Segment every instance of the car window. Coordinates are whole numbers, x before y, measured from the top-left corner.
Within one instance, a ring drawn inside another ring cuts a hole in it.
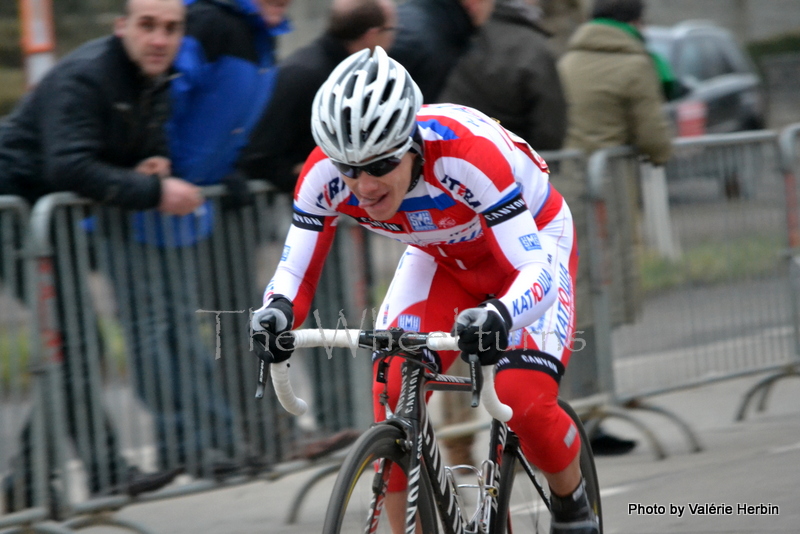
[[[693,78],[699,81],[707,79],[704,66],[705,62],[702,39],[696,38],[687,38],[680,46],[677,55],[676,68],[676,72],[679,78]]]
[[[733,73],[737,70],[729,58],[729,56],[725,49],[725,44],[721,39],[714,37],[710,37],[703,43],[706,50],[706,74],[708,78],[711,78]]]
[[[671,62],[671,50],[672,40],[670,39],[656,36],[648,35],[646,39],[647,49],[661,56],[666,60]]]

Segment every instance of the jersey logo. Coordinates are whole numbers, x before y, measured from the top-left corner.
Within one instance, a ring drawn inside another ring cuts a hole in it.
[[[429,231],[438,229],[438,227],[434,224],[433,219],[429,211],[423,210],[424,211],[408,212],[407,211],[406,216],[414,231]]]
[[[293,213],[293,225],[300,228],[313,231],[322,232],[324,229],[324,218],[320,216],[312,215],[300,212],[296,210]]]
[[[374,228],[377,228],[392,232],[398,233],[403,232],[402,226],[394,223],[390,223],[379,221],[366,217],[356,217],[356,220],[361,224],[370,226]]]
[[[523,246],[526,251],[539,250],[542,248],[537,234],[529,234],[521,237],[519,239]]]
[[[511,199],[501,205],[494,207],[483,213],[487,226],[491,227],[510,219],[523,212],[526,208],[526,204],[520,194],[517,194]]]
[[[290,253],[291,248],[289,245],[285,245],[283,249],[283,250],[280,261],[282,262],[286,261]]]
[[[421,323],[421,319],[419,316],[408,314],[401,314],[398,318],[398,326],[404,330],[408,331],[417,332],[419,331]]]
[[[450,176],[445,174],[445,176],[440,180],[442,184],[446,186],[449,190],[463,199],[465,203],[474,208],[478,208],[481,204],[478,200],[474,199],[474,193],[460,181]]]

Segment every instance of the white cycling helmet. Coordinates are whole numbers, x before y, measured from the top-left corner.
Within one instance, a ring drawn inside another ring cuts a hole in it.
[[[400,63],[390,58],[381,47],[377,46],[373,52],[368,49],[356,52],[340,63],[317,92],[313,103],[311,124],[314,140],[328,157],[339,162],[354,165],[363,165],[409,148],[416,121],[416,114],[422,104],[422,94],[418,87]]]

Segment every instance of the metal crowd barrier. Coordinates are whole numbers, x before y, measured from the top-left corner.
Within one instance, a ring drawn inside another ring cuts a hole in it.
[[[34,265],[26,256],[25,240],[28,232],[29,206],[22,198],[10,196],[0,196],[0,304],[0,529],[22,529],[35,532],[69,532],[63,528],[43,522],[51,516],[51,496],[47,489],[49,485],[48,475],[45,470],[46,440],[45,427],[46,413],[51,408],[44,393],[48,388],[47,377],[44,373],[42,341],[33,325],[38,312]],[[34,468],[26,474],[20,467],[26,457],[31,459]],[[29,448],[23,448],[18,436],[24,433],[28,438]]]
[[[114,510],[136,500],[152,500],[207,490],[260,477],[271,479],[285,471],[272,469],[301,455],[305,444],[359,423],[358,383],[368,374],[367,358],[296,358],[306,369],[315,414],[304,426],[280,409],[272,393],[256,400],[258,361],[250,352],[249,311],[260,303],[263,290],[283,252],[283,241],[291,219],[290,199],[271,193],[266,183],[251,184],[255,205],[226,211],[222,186],[204,188],[208,203],[186,218],[163,217],[155,211],[135,213],[93,204],[70,193],[49,194],[35,205],[31,220],[31,250],[38,261],[40,305],[52,313],[37,317],[40,337],[54,341],[45,367],[52,380],[45,396],[56,410],[47,420],[51,436],[48,461],[32,462],[37,470],[58,475],[60,484],[53,485],[54,516],[71,529],[104,524],[145,532],[146,528],[99,512]],[[338,316],[341,302],[352,308],[361,306],[366,291],[348,291],[347,287],[365,287],[366,267],[356,234],[343,227],[324,272],[316,304],[323,324]],[[141,494],[143,476],[183,469],[180,480],[159,492]]]
[[[788,254],[790,287],[789,296],[791,303],[794,350],[793,356],[785,365],[766,376],[749,389],[744,396],[736,415],[737,420],[743,420],[751,401],[757,401],[757,410],[765,411],[771,390],[775,383],[784,378],[800,377],[800,204],[798,204],[798,187],[797,178],[800,174],[800,122],[784,128],[780,136],[780,154],[781,168],[784,176],[787,211],[786,216],[789,249]]]
[[[633,315],[620,322],[615,320],[612,305],[616,300],[611,282],[610,258],[600,256],[593,267],[597,323],[602,324],[601,377],[614,393],[614,404],[636,406],[643,397],[779,368],[795,359],[795,320],[786,251],[789,233],[787,222],[792,209],[787,202],[785,176],[780,172],[777,133],[762,131],[678,139],[673,142],[674,153],[666,169],[666,188],[663,197],[654,199],[652,191],[635,191],[633,213],[638,214],[640,205],[650,206],[666,203],[668,217],[660,223],[668,225],[677,244],[669,254],[646,245],[637,239],[636,255],[629,258],[641,282],[642,293],[634,299]],[[590,158],[588,177],[597,223],[593,247],[608,253],[615,238],[607,229],[606,205],[612,201],[610,184],[625,174],[624,169],[638,168],[638,157],[631,149],[623,147],[599,151]],[[687,426],[672,418],[686,431],[695,448],[700,448]],[[641,216],[646,220],[651,214],[646,210]]]

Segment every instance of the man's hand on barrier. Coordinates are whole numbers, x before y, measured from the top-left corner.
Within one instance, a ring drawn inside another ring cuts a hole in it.
[[[162,156],[153,156],[141,161],[134,169],[137,172],[148,175],[156,175],[160,178],[168,178],[171,174],[171,160]]]
[[[269,304],[253,312],[251,324],[253,332],[253,337],[257,342],[262,344],[266,351],[256,351],[256,355],[267,363],[278,363],[286,360],[292,355],[294,348],[294,339],[290,336],[281,336],[281,334],[291,329],[293,322],[293,305],[290,300],[281,295],[275,295]]]
[[[458,336],[458,344],[462,359],[468,362],[469,354],[477,354],[480,359],[481,365],[495,365],[500,358],[501,353],[508,347],[508,338],[509,326],[495,305],[483,303],[480,307],[465,310],[458,315],[454,328],[454,334]]]
[[[172,177],[161,179],[161,199],[158,207],[159,211],[169,214],[182,216],[187,215],[193,212],[202,205],[204,198],[200,188],[193,184],[181,179]]]

